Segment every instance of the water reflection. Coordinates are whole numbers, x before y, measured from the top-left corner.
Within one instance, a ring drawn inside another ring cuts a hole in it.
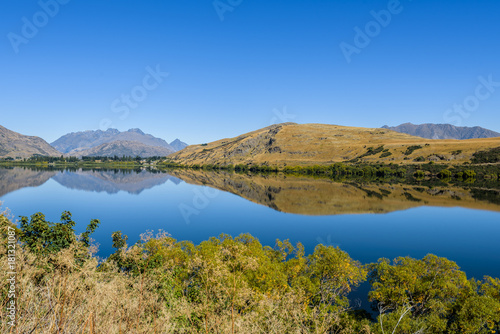
[[[370,182],[355,180],[336,182],[329,179],[315,179],[308,177],[287,176],[274,174],[267,175],[231,174],[223,172],[210,172],[190,170],[171,170],[170,173],[188,183],[199,185],[205,185],[238,195],[255,203],[261,204],[282,212],[306,215],[325,215],[375,213],[385,213],[422,206],[457,207],[495,211],[500,211],[500,192],[495,189],[464,188],[455,186],[427,186],[396,183]]]
[[[73,172],[66,171],[56,174],[53,178],[55,181],[67,188],[81,190],[97,192],[105,192],[109,194],[113,194],[122,191],[132,194],[139,194],[143,191],[162,184],[170,180],[177,184],[181,181],[170,175],[163,173],[154,173],[145,170],[135,171],[106,171],[98,170],[90,172],[81,170]]]
[[[109,194],[114,194],[120,191],[124,191],[131,194],[139,194],[143,191],[162,184],[168,181],[178,184],[182,181],[171,175],[156,170],[134,169],[77,169],[71,168],[58,170],[54,169],[40,168],[23,168],[15,167],[13,168],[0,168],[0,197],[19,189],[27,187],[37,187],[42,185],[50,179],[52,179],[64,187],[71,189],[95,192],[105,192]]]
[[[500,211],[500,193],[498,189],[489,189],[484,187],[464,186],[429,185],[363,181],[354,179],[338,182],[325,178],[314,178],[277,174],[261,175],[179,169],[164,171],[139,169],[134,170],[104,169],[85,170],[81,169],[47,170],[24,168],[0,168],[0,197],[15,190],[26,187],[37,187],[52,179],[64,187],[71,189],[112,194],[122,191],[132,194],[137,194],[169,181],[178,184],[182,181],[190,184],[207,186],[235,194],[252,202],[266,206],[281,212],[305,215],[327,215],[373,213],[385,213],[423,206],[456,207],[494,211]]]
[[[32,169],[18,168],[0,168],[0,197],[5,195],[16,190],[27,187],[37,187],[43,184],[48,180],[58,173],[57,171],[44,171]]]
[[[439,181],[429,184],[419,181],[409,185],[382,179],[379,183],[353,179],[336,182],[329,179],[318,179],[271,174],[267,175],[235,174],[185,170],[154,171],[142,170],[106,170],[102,169],[44,170],[16,168],[0,170],[0,187],[2,204],[10,209],[13,217],[28,216],[36,212],[43,212],[49,221],[58,221],[62,212],[67,210],[73,213],[77,233],[83,232],[91,219],[98,218],[102,223],[93,236],[99,245],[99,256],[106,257],[113,252],[111,234],[119,230],[129,237],[130,244],[135,243],[146,230],[165,230],[178,240],[191,240],[196,244],[211,237],[224,233],[236,236],[242,233],[249,233],[256,237],[265,245],[274,246],[277,239],[304,243],[306,253],[311,253],[318,243],[339,246],[353,258],[365,263],[375,262],[382,257],[391,258],[408,255],[419,258],[431,253],[454,260],[470,275],[477,278],[487,275],[500,277],[499,223],[500,199],[499,182],[479,182],[447,186]],[[199,211],[187,224],[180,209],[187,206]],[[200,196],[212,193],[203,185],[222,190],[214,197],[207,196],[200,210]]]

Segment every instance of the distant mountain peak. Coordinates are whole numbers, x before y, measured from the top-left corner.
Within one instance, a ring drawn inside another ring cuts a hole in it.
[[[133,129],[129,129],[127,132],[137,133],[142,135],[146,134],[143,131],[138,128],[131,128]]]
[[[169,144],[169,145],[175,149],[177,151],[179,151],[183,149],[189,145],[183,142],[178,139],[176,139]]]
[[[427,123],[416,125],[408,122],[392,127],[385,125],[381,128],[392,130],[398,132],[430,139],[464,139],[483,138],[500,137],[500,133],[477,126],[471,127],[461,127],[448,124],[439,124]]]

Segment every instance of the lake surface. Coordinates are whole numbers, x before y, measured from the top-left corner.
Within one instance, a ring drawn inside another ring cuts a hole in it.
[[[399,256],[421,258],[429,252],[453,260],[471,277],[481,278],[485,275],[500,277],[500,195],[498,190],[481,187],[437,186],[373,183],[357,181],[335,182],[331,180],[274,175],[262,176],[183,170],[165,172],[104,170],[82,171],[37,170],[26,168],[0,168],[0,199],[15,218],[43,211],[49,221],[58,221],[63,210],[72,212],[78,234],[82,232],[92,218],[100,219],[101,224],[92,237],[99,243],[99,255],[106,258],[112,251],[111,232],[120,230],[129,237],[129,244],[134,243],[147,230],[165,230],[178,240],[190,240],[196,243],[224,233],[236,236],[242,233],[250,233],[266,245],[274,246],[276,238],[303,243],[308,254],[319,243],[337,246],[348,252],[351,257],[364,263],[374,262],[381,257],[392,259]]]

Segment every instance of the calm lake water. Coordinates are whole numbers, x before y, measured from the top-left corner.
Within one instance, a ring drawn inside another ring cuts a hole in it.
[[[199,172],[178,170],[165,173],[142,171],[79,171],[36,170],[20,168],[0,169],[0,200],[16,219],[21,215],[28,216],[36,212],[43,212],[49,221],[59,221],[61,212],[65,210],[72,212],[77,232],[81,234],[91,219],[98,218],[102,222],[93,237],[99,244],[99,256],[106,257],[112,252],[111,232],[120,230],[129,237],[129,244],[134,243],[147,230],[165,230],[178,240],[190,240],[196,243],[224,233],[236,236],[242,233],[250,233],[266,245],[274,246],[276,238],[302,242],[309,254],[318,243],[338,246],[353,258],[364,263],[373,262],[382,257],[392,259],[399,256],[421,258],[430,252],[453,260],[471,277],[481,278],[485,275],[500,277],[500,195],[498,190],[471,187],[437,187],[352,181],[341,183],[325,179],[315,179],[303,177],[265,176]]]

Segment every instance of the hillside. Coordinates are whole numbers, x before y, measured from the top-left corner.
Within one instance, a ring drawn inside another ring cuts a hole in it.
[[[122,132],[116,129],[109,129],[105,131],[98,130],[78,132],[66,134],[50,144],[63,153],[74,153],[96,147],[106,143],[121,141],[136,142],[144,145],[160,147],[176,151],[178,150],[169,145],[165,140],[146,134],[139,129],[132,129]],[[177,145],[182,142],[177,143],[174,141]]]
[[[0,126],[0,158],[10,157],[14,158],[19,157],[24,158],[28,158],[35,154],[50,156],[60,156],[61,152],[58,151],[51,146],[43,139],[35,136],[29,136],[23,135]]]
[[[273,166],[286,166],[324,164],[329,164],[337,162],[357,161],[395,163],[412,163],[416,161],[430,161],[452,163],[460,163],[469,162],[473,153],[482,150],[500,147],[500,138],[460,140],[433,140],[416,137],[381,128],[364,128],[340,126],[336,125],[282,123],[244,134],[234,138],[224,139],[205,144],[189,146],[183,150],[169,156],[173,162],[191,165],[196,164],[214,164],[218,165],[239,164],[261,164]]]
[[[116,156],[120,157],[125,156],[129,156],[134,157],[138,156],[144,158],[155,156],[167,156],[175,151],[173,149],[165,147],[147,145],[139,142],[131,141],[114,141],[109,143],[105,143],[89,149],[77,151],[73,151],[65,155],[78,157],[87,156],[93,157],[102,156],[112,157]]]
[[[500,137],[500,133],[477,126],[475,127],[459,127],[448,124],[431,124],[429,123],[418,125],[410,123],[405,123],[394,127],[390,127],[385,124],[382,128],[388,129],[402,133],[404,133],[415,136],[431,139],[458,139],[462,140],[464,139],[485,138]]]

